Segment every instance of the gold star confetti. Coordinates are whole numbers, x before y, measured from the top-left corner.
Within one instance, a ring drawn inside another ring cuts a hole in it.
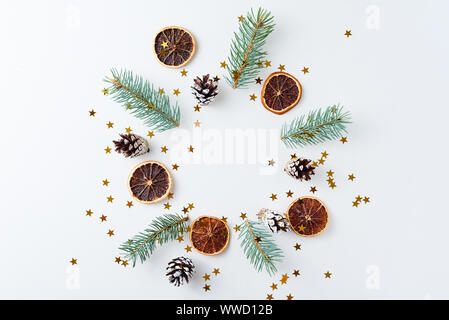
[[[191,226],[189,226],[191,225],[187,226],[186,231],[187,233],[191,231]]]
[[[107,216],[106,216],[102,214],[100,218],[101,222],[107,221]]]
[[[89,111],[89,116],[95,117],[96,111],[95,113],[94,109],[93,109]]]
[[[312,164],[312,166],[317,167],[320,165],[315,161],[313,161]]]
[[[126,267],[128,264],[128,260],[122,260],[122,266]]]
[[[300,71],[304,72],[302,73],[305,74],[309,73],[309,68],[307,67],[302,67],[304,68]]]
[[[352,36],[352,34],[351,30],[346,30],[346,31],[344,35],[348,38],[351,36]]]
[[[206,273],[205,273],[203,277],[201,277],[205,280],[203,281],[209,281],[210,279],[210,275]]]
[[[267,68],[271,66],[271,61],[266,60],[264,64],[265,64],[265,68],[266,66]]]
[[[353,207],[358,207],[359,203],[357,200],[352,202],[353,206],[352,204]]]
[[[287,297],[286,295],[287,300],[293,300],[293,295],[292,297],[291,292]]]
[[[200,123],[197,119],[194,123],[195,128],[196,127],[200,127],[201,123],[201,121]]]
[[[179,89],[178,87],[178,89],[174,89],[173,92],[173,94],[177,96],[181,93]]]
[[[188,203],[188,209],[191,210],[195,208],[194,203]]]
[[[147,136],[151,138],[150,139],[154,136],[154,132],[152,131],[148,131]]]
[[[356,198],[356,201],[361,202],[362,200],[362,198],[359,194]]]
[[[279,72],[280,70],[281,72],[285,70],[285,65],[280,64],[278,68]]]
[[[227,66],[226,62],[224,61],[220,63],[220,67],[225,69]]]
[[[318,162],[320,165],[324,164],[325,163],[325,159],[319,159]]]
[[[277,284],[276,283],[272,283],[272,285],[270,287],[273,291],[277,289],[278,289]]]
[[[241,227],[239,226],[241,225],[235,225],[235,227],[233,229],[236,231],[234,232],[239,232]]]
[[[90,208],[89,210],[86,210],[86,216],[92,216],[93,212]]]
[[[296,251],[301,250],[301,245],[297,243],[296,243],[294,247]]]
[[[297,270],[296,269],[291,273],[296,277],[300,275],[300,274],[299,270]]]
[[[305,231],[305,227],[301,224],[302,225],[298,227],[298,232],[304,232]]]
[[[126,207],[127,205],[129,209],[130,208],[133,206],[133,202],[131,201],[127,201]]]
[[[104,149],[106,154],[110,154],[112,149],[108,146]]]
[[[192,247],[188,245],[185,247],[186,252],[191,252],[192,251]]]
[[[289,277],[288,274],[283,274],[281,280],[280,279],[281,284],[286,284]]]
[[[107,197],[107,202],[108,202],[112,203],[114,199],[111,195]]]
[[[293,160],[298,158],[295,152],[294,154],[290,155],[292,161]]]
[[[191,144],[188,149],[188,151],[193,153],[194,152],[194,148]]]
[[[168,150],[169,149],[165,146],[163,146],[162,148],[161,146],[161,151],[162,153],[166,153]]]
[[[272,158],[271,160],[268,160],[268,166],[274,166],[275,162]]]
[[[255,101],[257,97],[255,94],[251,94],[250,96],[250,100],[253,101]]]
[[[227,223],[227,217],[222,216],[221,220],[226,223]]]
[[[169,193],[167,197],[169,199],[173,199],[174,194],[173,193]]]
[[[185,214],[187,214],[189,210],[187,207],[183,207],[182,212]]]
[[[162,95],[165,93],[164,89],[162,88],[160,89],[159,90],[159,94]]]
[[[327,176],[329,177],[333,177],[334,172],[332,170],[328,170],[330,171],[327,171]]]
[[[267,294],[267,295],[266,299],[269,300],[273,300],[274,299],[272,294]]]
[[[343,143],[341,144],[347,143],[347,137],[343,137],[339,140]]]
[[[165,41],[164,42],[163,41],[161,45],[164,49],[168,47],[168,43],[169,42]]]
[[[240,217],[242,220],[247,219],[247,214],[242,212],[240,216]]]
[[[109,236],[110,237],[114,236],[114,230],[109,229],[109,231],[107,233]]]
[[[317,190],[318,189],[314,186],[313,185],[310,189],[310,192],[315,193]]]
[[[354,174],[350,174],[349,176],[348,174],[348,180],[353,181],[354,181],[355,177]]]
[[[327,158],[327,157],[329,154],[325,151],[320,154],[322,154],[322,158]]]
[[[114,122],[113,124],[110,120],[107,124],[106,122],[107,127],[109,128],[113,128]]]
[[[164,204],[164,209],[165,209],[169,210],[171,206],[168,202]]]
[[[292,197],[292,196],[294,193],[290,190],[286,192],[286,196],[288,197]]]
[[[125,129],[127,133],[131,133],[132,131],[131,127],[127,127],[129,128],[125,128]]]
[[[329,183],[329,187],[332,189],[334,189],[336,186],[337,188],[337,186],[334,181],[333,181]]]
[[[242,14],[241,16],[238,17],[238,21],[241,22],[246,19],[245,18],[245,16],[244,18]]]
[[[328,270],[325,274],[324,272],[325,278],[331,278],[332,272],[331,274]]]
[[[103,181],[102,179],[103,186],[108,186],[110,182],[109,183],[108,179],[104,179]]]
[[[365,203],[365,204],[370,202],[370,198],[366,196],[363,198],[363,200]]]
[[[216,277],[219,273],[220,275],[220,271],[219,268],[214,268],[213,272],[211,272],[215,274]]]
[[[200,112],[201,107],[199,105],[195,105],[197,106],[194,106],[194,112]]]
[[[185,241],[184,240],[184,239],[182,235],[180,235],[175,239],[179,242]]]
[[[273,201],[277,199],[277,194],[272,194],[270,197],[272,200]]]
[[[203,288],[205,291],[209,291],[210,289],[210,285],[206,284],[205,284]]]
[[[181,76],[187,76],[188,70],[187,72],[184,68],[181,72],[180,70]]]
[[[70,262],[72,265],[76,265],[77,264],[77,260],[79,259],[75,259],[73,257],[70,261]]]
[[[179,167],[179,165],[177,165],[176,163],[172,165],[172,169],[177,171]]]
[[[264,80],[259,77],[255,79],[257,85],[258,84],[262,84],[262,80]]]
[[[104,95],[110,94],[109,93],[109,89],[105,88],[102,90],[102,91]]]
[[[121,260],[121,257],[115,257],[115,263],[116,263],[120,264]]]

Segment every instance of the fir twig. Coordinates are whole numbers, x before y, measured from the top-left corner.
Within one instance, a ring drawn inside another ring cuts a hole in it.
[[[244,87],[257,76],[259,69],[263,68],[262,61],[268,53],[262,48],[268,35],[274,30],[274,19],[269,11],[259,8],[255,16],[252,9],[247,14],[246,18],[242,20],[239,26],[239,32],[234,34],[234,38],[231,43],[230,54],[228,58],[229,65],[226,67],[229,74],[226,78],[227,82],[231,85],[233,89]]]
[[[142,263],[155,251],[157,243],[161,245],[170,241],[176,240],[178,236],[186,231],[188,217],[177,214],[167,214],[156,218],[155,218],[145,230],[136,235],[131,239],[122,244],[119,249],[125,254],[125,258],[132,260],[134,267],[138,258],[139,258]]]
[[[180,110],[177,104],[172,107],[170,104],[169,97],[160,93],[160,91],[155,89],[151,84],[140,76],[135,76],[132,71],[111,69],[112,77],[107,77],[103,80],[111,85],[108,89],[113,100],[124,105],[126,109],[130,111],[136,117],[143,120],[146,125],[155,130],[164,131],[179,126],[180,122]]]
[[[316,144],[328,140],[338,139],[345,132],[347,132],[345,124],[351,123],[350,112],[343,112],[343,106],[334,105],[328,107],[323,111],[320,109],[311,111],[307,116],[303,115],[292,121],[289,125],[285,123],[282,128],[281,133],[281,139],[284,143],[286,145],[291,148],[296,146],[300,146]]]
[[[268,232],[260,221],[251,221],[247,219],[242,223],[239,238],[241,241],[241,246],[246,257],[259,273],[263,268],[271,275],[277,272],[276,263],[281,261],[283,257],[282,250],[278,247],[274,241],[272,234]]]

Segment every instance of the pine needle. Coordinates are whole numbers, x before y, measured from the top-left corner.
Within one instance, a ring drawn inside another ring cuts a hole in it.
[[[239,237],[244,253],[246,257],[259,273],[263,268],[271,275],[277,272],[276,263],[281,261],[283,257],[282,251],[275,243],[272,234],[268,232],[262,222],[258,221],[252,221],[247,219],[242,223]]]
[[[143,120],[146,125],[158,131],[163,131],[180,126],[180,110],[177,104],[172,107],[168,96],[161,94],[159,90],[155,90],[151,84],[140,76],[135,76],[132,71],[122,70],[111,69],[112,77],[107,77],[103,80],[112,85],[107,89],[113,100],[121,104],[136,117]]]
[[[282,128],[281,133],[281,139],[285,145],[291,148],[298,146],[312,145],[329,140],[339,139],[343,133],[347,132],[345,125],[351,123],[350,112],[343,112],[343,106],[335,105],[328,107],[323,111],[320,109],[311,111],[307,116],[303,115],[292,121],[289,125],[285,123]]]
[[[133,238],[125,242],[120,246],[119,250],[123,251],[126,259],[132,260],[134,267],[138,258],[139,258],[142,264],[154,252],[158,243],[161,245],[170,241],[176,240],[178,236],[186,231],[188,217],[177,214],[165,214],[154,219],[146,229],[133,237]]]
[[[264,9],[259,8],[255,16],[252,9],[247,14],[246,18],[241,21],[238,33],[234,33],[234,38],[231,43],[230,55],[228,58],[229,65],[226,67],[229,74],[226,78],[227,82],[231,85],[233,89],[246,87],[257,75],[260,69],[263,68],[262,61],[266,56],[267,52],[263,50],[263,46],[268,35],[273,31],[274,27],[273,18],[270,12]]]

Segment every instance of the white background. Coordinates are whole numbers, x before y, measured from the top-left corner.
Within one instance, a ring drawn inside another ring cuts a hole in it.
[[[0,1],[1,130],[0,203],[0,298],[85,298],[206,299],[213,298],[264,299],[284,272],[290,274],[289,282],[273,293],[278,300],[290,293],[297,299],[449,298],[447,291],[449,261],[447,257],[448,228],[447,189],[448,180],[447,121],[449,114],[447,101],[449,28],[447,20],[448,4],[443,1],[168,1]],[[267,207],[283,212],[291,201],[284,195],[290,188],[296,196],[309,194],[310,185],[317,185],[317,195],[327,204],[332,218],[328,229],[316,238],[302,238],[292,233],[278,236],[286,257],[274,277],[255,272],[243,256],[234,231],[228,249],[220,256],[210,257],[189,253],[199,269],[191,284],[180,288],[171,287],[163,273],[168,260],[183,254],[188,241],[170,244],[157,251],[148,263],[132,268],[113,264],[119,244],[144,228],[154,217],[166,212],[162,203],[151,205],[135,204],[130,210],[125,205],[130,198],[125,183],[130,169],[141,160],[154,159],[171,165],[172,131],[156,135],[150,142],[151,154],[130,161],[115,153],[106,156],[103,150],[129,125],[138,134],[145,135],[148,129],[101,92],[110,67],[130,68],[170,93],[178,87],[182,93],[177,99],[182,111],[181,127],[192,132],[195,119],[202,122],[201,129],[252,128],[279,129],[282,123],[315,108],[341,102],[352,114],[354,122],[349,128],[348,143],[329,142],[316,146],[290,150],[281,145],[273,156],[279,165],[275,174],[259,174],[264,164],[225,165],[183,164],[173,175],[175,184],[171,212],[178,212],[190,201],[196,205],[190,217],[202,215],[227,216],[231,227],[240,222],[240,212],[247,212],[252,219],[260,208]],[[281,63],[303,84],[304,94],[300,104],[282,117],[270,113],[248,98],[254,92],[259,98],[261,85],[252,84],[247,90],[233,90],[222,80],[218,101],[193,113],[194,98],[189,91],[193,76],[209,73],[225,76],[218,63],[227,57],[233,32],[238,29],[237,17],[260,4],[275,15],[276,27],[266,44],[273,67],[261,71],[263,79]],[[199,47],[193,60],[186,67],[188,77],[160,65],[152,52],[153,37],[160,28],[171,25],[184,26],[194,34]],[[281,170],[292,153],[316,160],[325,149],[330,155],[309,184],[295,181]],[[212,276],[211,291],[204,293],[202,275],[220,267],[221,275]],[[354,209],[351,202],[357,194],[371,196],[371,203]],[[325,182],[327,169],[334,170],[337,188],[332,191]],[[71,269],[69,259],[78,258],[77,268]],[[98,220],[102,212],[109,217],[107,224]],[[356,175],[355,183],[345,180],[350,172]],[[100,182],[107,177],[112,182],[107,189]],[[116,236],[108,238],[107,228],[115,229]],[[166,156],[159,150],[164,144],[170,149]],[[299,278],[292,277],[293,268],[301,271]],[[300,73],[304,65],[310,68],[309,75]],[[353,30],[350,39],[343,36],[346,29]],[[268,199],[272,192],[279,195],[275,202]],[[327,269],[333,274],[331,280],[323,277]],[[106,129],[107,121],[115,122],[114,129]],[[110,194],[116,198],[112,204],[105,202]],[[294,251],[296,241],[302,245],[302,251]],[[88,109],[97,111],[95,118],[89,117]],[[84,216],[87,209],[95,211],[92,217]],[[378,10],[377,24],[370,20]],[[71,282],[79,276],[79,288]]]

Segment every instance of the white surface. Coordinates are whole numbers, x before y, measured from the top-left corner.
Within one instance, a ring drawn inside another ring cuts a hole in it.
[[[447,291],[449,261],[446,254],[448,215],[447,203],[448,163],[447,141],[448,9],[447,1],[241,1],[234,3],[172,0],[169,7],[165,1],[1,1],[0,8],[2,114],[0,118],[2,159],[0,169],[0,241],[1,245],[0,298],[180,298],[203,299],[211,298],[264,299],[271,289],[267,286],[280,280],[280,274],[299,269],[301,274],[273,293],[275,298],[284,299],[289,292],[297,299],[324,298],[417,298],[449,298]],[[172,211],[178,211],[189,202],[196,203],[191,218],[204,214],[229,217],[230,227],[240,222],[239,216],[242,211],[253,217],[262,206],[284,211],[290,202],[284,195],[290,189],[297,195],[307,193],[311,185],[317,185],[317,194],[329,207],[332,220],[328,229],[317,238],[302,238],[292,234],[282,235],[278,241],[286,256],[276,277],[256,273],[243,256],[234,232],[228,249],[216,258],[189,253],[198,266],[198,273],[190,286],[171,288],[163,274],[168,259],[184,254],[185,242],[164,246],[145,265],[124,268],[113,263],[119,243],[141,230],[156,216],[165,212],[162,203],[149,206],[135,203],[130,210],[125,205],[130,198],[126,186],[126,178],[133,165],[149,157],[171,165],[177,145],[172,139],[177,130],[156,135],[150,142],[152,150],[149,156],[128,161],[117,154],[105,155],[103,150],[126,127],[131,126],[137,134],[145,135],[147,130],[140,121],[127,114],[111,98],[102,96],[103,78],[111,67],[130,68],[171,93],[176,87],[181,89],[182,128],[193,132],[193,121],[202,121],[201,130],[217,129],[220,136],[226,128],[279,129],[282,123],[315,108],[339,102],[352,112],[354,121],[345,146],[338,141],[290,151],[282,145],[273,145],[278,165],[283,166],[292,152],[316,159],[324,149],[330,154],[325,166],[318,168],[312,183],[295,182],[279,169],[273,174],[260,174],[270,156],[263,157],[264,164],[207,165],[199,158],[199,164],[185,162],[174,175],[175,185]],[[250,102],[248,94],[260,95],[260,85],[252,85],[248,90],[233,91],[222,81],[220,96],[215,103],[193,113],[194,98],[188,90],[193,76],[208,73],[224,75],[218,64],[227,57],[233,31],[237,29],[237,16],[260,4],[273,12],[277,25],[266,46],[273,67],[260,74],[263,79],[281,63],[302,82],[304,93],[300,105],[281,117],[265,111],[259,102]],[[151,47],[154,34],[168,24],[185,26],[196,36],[198,49],[194,59],[186,67],[189,77],[181,77],[179,71],[166,69],[156,61]],[[210,292],[204,293],[202,275],[218,266],[223,273],[212,277]],[[370,196],[373,203],[352,209],[351,202],[357,194]],[[68,261],[73,257],[78,259],[79,289],[70,285],[75,276]],[[327,187],[325,171],[330,169],[335,170],[336,190]],[[379,9],[379,28],[373,30],[372,13]],[[357,177],[354,184],[346,180],[346,175],[353,172]],[[107,238],[107,228],[114,228],[116,237]],[[112,182],[107,189],[100,184],[105,177]],[[310,67],[310,73],[304,76],[300,71],[304,65]],[[96,214],[90,218],[85,216],[85,210],[91,208]],[[103,225],[98,218],[102,212],[109,217]],[[279,200],[272,202],[267,196],[277,192]],[[113,205],[105,202],[109,193],[115,197]],[[354,36],[348,39],[342,34],[350,28]],[[170,149],[166,156],[159,151],[164,144]],[[113,129],[107,129],[105,123],[111,119],[115,124]],[[325,279],[323,275],[329,269],[333,274],[332,279]],[[302,244],[302,251],[292,249],[295,242]],[[91,108],[98,112],[95,118],[88,117]]]

